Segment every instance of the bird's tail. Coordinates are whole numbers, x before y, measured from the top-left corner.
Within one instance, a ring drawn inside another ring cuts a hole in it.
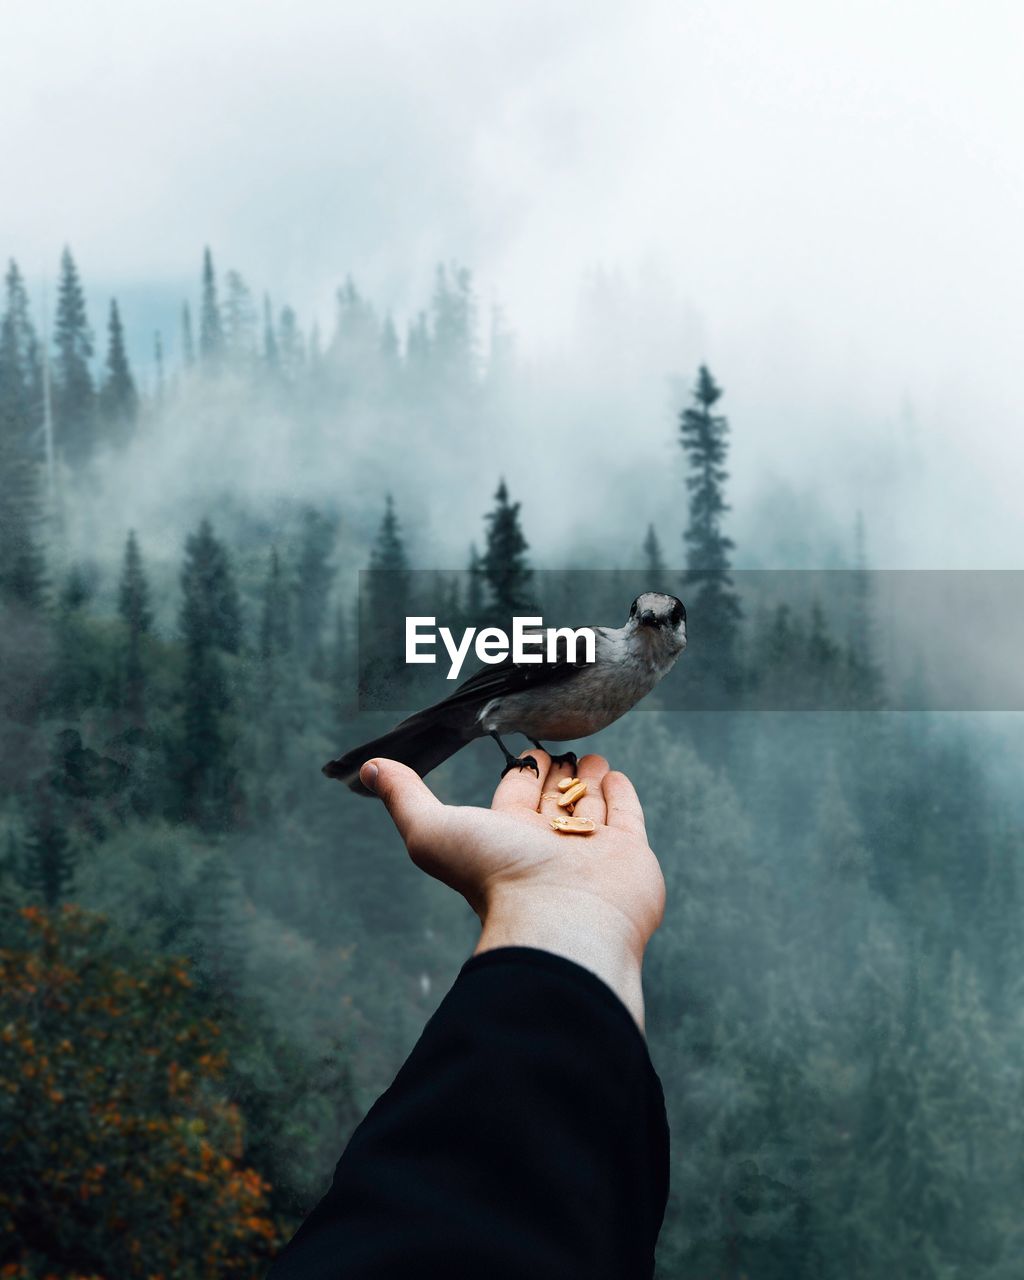
[[[356,794],[371,795],[359,779],[359,769],[364,762],[376,756],[394,759],[411,767],[422,777],[467,744],[468,739],[464,734],[426,718],[420,713],[404,721],[384,735],[351,750],[324,765],[322,770],[325,775],[343,782]]]

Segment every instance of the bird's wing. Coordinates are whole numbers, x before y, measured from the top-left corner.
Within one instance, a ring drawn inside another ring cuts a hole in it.
[[[545,649],[540,652],[541,662],[517,663],[509,655],[499,663],[485,666],[469,677],[448,696],[427,709],[431,711],[440,709],[461,707],[467,704],[481,705],[496,697],[501,697],[531,689],[537,689],[555,685],[572,676],[584,662],[569,662],[567,655],[568,644],[560,638],[555,660],[548,661]],[[591,628],[596,632],[602,629]]]

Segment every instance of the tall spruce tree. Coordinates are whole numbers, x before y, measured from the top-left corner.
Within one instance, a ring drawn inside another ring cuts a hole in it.
[[[158,406],[163,403],[165,392],[165,365],[163,341],[161,332],[158,330],[154,332],[153,354],[154,362],[154,402]]]
[[[188,538],[186,544],[186,563],[183,575],[183,589],[201,615],[203,633],[215,647],[234,655],[240,650],[242,631],[241,610],[237,588],[225,547],[215,536],[209,519],[204,517],[197,532]]]
[[[211,251],[208,247],[204,249],[199,329],[199,356],[203,370],[209,374],[219,372],[224,358],[224,337],[214,269]]]
[[[329,593],[336,572],[331,562],[335,531],[333,523],[321,513],[309,507],[303,514],[302,534],[296,571],[295,605],[296,609],[295,646],[299,654],[318,676],[323,674],[323,635],[327,614]]]
[[[145,674],[142,659],[142,637],[149,632],[152,624],[149,589],[135,532],[130,530],[126,542],[118,598],[118,611],[125,630],[121,704],[135,722],[141,722],[144,716],[145,690]]]
[[[680,414],[680,442],[688,460],[689,523],[684,534],[687,562],[685,585],[688,607],[693,619],[693,633],[699,640],[703,669],[728,688],[734,688],[739,682],[737,643],[742,610],[729,571],[734,543],[722,530],[723,517],[729,509],[725,499],[726,465],[728,450],[728,420],[712,411],[722,394],[706,366],[700,366],[692,404]]]
[[[210,829],[223,826],[228,819],[234,776],[223,718],[231,705],[221,652],[237,652],[240,639],[240,619],[236,589],[224,548],[215,537],[210,522],[204,518],[198,531],[188,538],[181,580],[183,596],[180,623],[185,650],[182,696],[182,738],[178,755],[178,772],[182,813],[191,821]]]
[[[270,295],[265,292],[263,302],[263,362],[267,370],[276,373],[279,368],[279,354],[277,338],[275,330]]]
[[[650,523],[643,543],[644,567],[652,582],[659,582],[664,578],[666,569],[660,543],[653,523]]]
[[[385,510],[370,556],[368,570],[361,578],[359,608],[359,648],[362,659],[360,673],[360,695],[373,701],[385,693],[401,690],[408,674],[404,661],[404,618],[412,613],[411,600],[412,579],[405,545],[392,496],[387,494]]]
[[[187,301],[182,304],[181,326],[182,363],[186,370],[192,369],[195,363],[195,346],[191,310]]]
[[[0,332],[0,596],[7,602],[36,607],[42,602],[45,584],[45,567],[39,536],[42,519],[39,478],[42,458],[37,436],[41,398],[38,344],[29,314],[27,295],[17,266],[12,260],[5,278],[5,306]]]
[[[64,458],[73,467],[81,467],[91,458],[96,442],[96,399],[90,364],[93,354],[93,341],[88,322],[84,295],[75,263],[69,249],[65,248],[62,255],[54,334],[55,355],[54,368],[53,405],[57,443]]]
[[[138,409],[138,395],[131,372],[125,347],[123,327],[116,300],[111,300],[108,328],[108,345],[105,373],[99,395],[99,404],[108,438],[116,444],[125,444],[134,430]]]
[[[257,317],[250,288],[237,270],[229,270],[225,277],[225,299],[223,307],[223,331],[225,352],[233,367],[244,372],[249,371],[256,354]]]
[[[506,626],[512,616],[528,612],[535,608],[531,592],[532,573],[526,555],[528,545],[520,524],[520,503],[510,503],[506,482],[502,478],[495,496],[496,507],[485,517],[487,528],[485,549],[480,566],[489,591],[489,607],[498,625]]]
[[[263,662],[269,662],[289,652],[291,645],[291,609],[290,594],[282,572],[277,551],[275,546],[271,550],[263,592],[263,604],[260,627],[259,652]]]
[[[24,886],[50,909],[57,907],[70,893],[74,884],[77,856],[67,831],[57,797],[50,787],[42,787],[34,798],[22,854],[21,878]]]
[[[457,386],[472,381],[476,374],[477,350],[476,321],[476,304],[470,270],[452,264],[449,270],[441,263],[436,269],[434,294],[432,300],[432,358],[434,371],[449,384]]]

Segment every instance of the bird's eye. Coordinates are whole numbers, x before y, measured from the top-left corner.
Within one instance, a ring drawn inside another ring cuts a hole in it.
[[[671,622],[673,626],[678,626],[683,619],[685,615],[682,605],[677,603],[673,608],[671,614]]]
[[[635,599],[631,606],[629,616],[631,618],[635,617],[637,612],[638,603]]]

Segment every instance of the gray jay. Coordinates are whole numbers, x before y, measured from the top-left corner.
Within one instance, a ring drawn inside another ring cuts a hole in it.
[[[618,719],[654,688],[669,671],[686,646],[686,609],[677,597],[650,591],[634,599],[626,624],[618,629],[595,627],[595,660],[591,663],[551,662],[517,663],[509,659],[476,672],[445,699],[407,718],[385,735],[364,744],[327,763],[322,771],[360,794],[369,795],[357,776],[362,763],[375,756],[396,759],[414,769],[422,777],[475,738],[493,736],[505,757],[503,775],[513,769],[531,768],[540,773],[534,756],[515,757],[503,743],[501,734],[520,733],[542,750],[542,739],[559,742],[591,735]],[[577,763],[574,752],[551,757],[557,762]]]

